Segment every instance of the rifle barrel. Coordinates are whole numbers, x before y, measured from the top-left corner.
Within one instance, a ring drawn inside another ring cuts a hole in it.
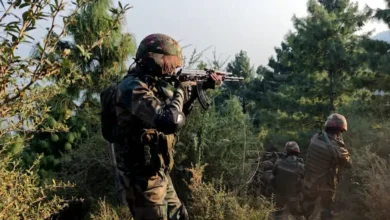
[[[204,70],[191,69],[187,69],[183,68],[184,69],[180,69],[175,73],[179,73],[180,71],[180,74],[191,75],[208,75],[208,72]],[[219,73],[221,75],[232,75],[232,73],[223,71],[215,70],[215,72]]]

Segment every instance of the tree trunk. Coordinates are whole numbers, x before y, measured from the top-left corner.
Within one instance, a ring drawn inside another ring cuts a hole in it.
[[[330,102],[329,109],[330,113],[331,113],[335,112],[334,97],[335,94],[334,89],[334,72],[335,71],[332,70],[328,71],[329,79],[329,94]]]

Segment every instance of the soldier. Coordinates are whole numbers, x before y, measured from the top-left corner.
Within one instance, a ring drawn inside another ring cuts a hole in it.
[[[304,172],[304,165],[300,161],[298,157],[300,153],[300,148],[298,144],[294,141],[290,141],[286,143],[285,148],[286,157],[278,160],[275,165],[272,172],[272,176],[270,182],[275,192],[275,197],[276,209],[277,209],[274,213],[274,219],[281,219],[283,214],[283,210],[286,204],[291,214],[297,219],[300,219],[301,211],[299,206],[300,200],[301,186],[301,182],[303,178]]]
[[[177,68],[183,65],[181,48],[175,40],[168,36],[161,34],[151,34],[142,40],[136,54],[135,62],[136,66],[118,85],[116,96],[116,112],[118,128],[115,135],[115,153],[122,186],[126,192],[126,199],[134,219],[138,220],[145,219],[151,220],[188,219],[187,211],[179,199],[172,184],[169,174],[173,165],[173,149],[177,140],[176,133],[185,123],[186,117],[189,113],[194,99],[189,99],[189,91],[193,82],[183,82],[172,92],[160,77],[173,74]],[[213,73],[210,78],[210,82],[215,85],[220,85],[221,79],[217,74]]]
[[[258,164],[258,168],[250,184],[249,183],[248,192],[247,190],[248,195],[255,197],[261,196],[270,197],[272,193],[271,194],[271,190],[269,190],[268,184],[270,177],[272,174],[272,169],[274,164],[270,161],[266,160],[262,162],[261,161],[260,157],[256,163],[261,163],[259,164]]]
[[[260,155],[256,163],[260,163],[252,181],[249,186],[248,191],[248,195],[251,195],[256,197],[259,196],[263,196],[269,198],[272,196],[272,188],[269,184],[269,181],[272,175],[272,170],[277,160],[285,156],[283,152],[277,152],[277,148],[276,147],[272,147],[263,153],[265,154]]]
[[[307,154],[306,160],[304,181],[304,186],[302,206],[304,216],[308,219],[312,213],[315,207],[315,202],[319,196],[321,199],[321,220],[329,219],[333,219],[332,205],[334,201],[335,190],[338,183],[338,177],[340,173],[340,168],[350,168],[352,164],[350,156],[342,138],[342,133],[347,131],[347,122],[344,116],[340,114],[335,113],[330,115],[325,123],[325,131],[315,134],[311,139]]]

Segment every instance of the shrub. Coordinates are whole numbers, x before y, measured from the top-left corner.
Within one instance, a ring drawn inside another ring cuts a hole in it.
[[[80,147],[63,156],[60,163],[61,165],[61,171],[57,173],[58,178],[62,180],[67,180],[77,185],[76,189],[83,198],[87,198],[97,200],[100,198],[107,197],[111,200],[115,200],[115,189],[112,168],[108,154],[107,147],[107,143],[100,134],[97,134],[85,140],[85,142],[80,145]]]
[[[217,183],[213,182],[209,183],[204,183],[202,180],[202,174],[205,166],[199,166],[188,170],[192,173],[191,183],[189,185],[192,197],[187,208],[190,215],[190,219],[201,220],[211,219],[216,220],[239,220],[248,219],[259,220],[268,218],[272,210],[272,206],[268,201],[261,199],[261,201],[257,207],[252,207],[245,203],[241,204],[240,199],[237,195],[227,192],[221,182]]]
[[[49,184],[39,185],[39,177],[34,166],[38,164],[39,160],[35,161],[33,166],[26,170],[21,169],[20,164],[20,160],[13,160],[11,155],[0,152],[0,219],[44,219],[49,217],[53,214],[58,212],[62,209],[67,206],[67,201],[60,196],[64,192],[62,191],[73,187],[71,184],[67,183],[53,181]]]
[[[131,219],[131,215],[129,210],[128,207],[117,207],[113,206],[109,203],[107,203],[105,199],[100,199],[98,202],[96,209],[90,214],[89,219],[98,220],[114,220]]]
[[[390,168],[388,159],[390,151],[389,148],[390,140],[387,135],[390,131],[390,121],[372,116],[360,116],[357,114],[346,114],[349,125],[349,130],[344,137],[346,144],[352,155],[353,167],[352,169],[343,173],[343,177],[338,191],[337,200],[338,204],[337,206],[341,213],[338,219],[386,219],[388,215],[386,209],[390,204],[390,194],[388,190],[390,186]]]

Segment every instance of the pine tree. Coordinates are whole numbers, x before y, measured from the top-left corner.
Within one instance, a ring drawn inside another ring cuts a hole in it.
[[[60,50],[70,50],[69,59],[77,65],[83,77],[75,80],[68,86],[63,88],[63,92],[52,98],[48,103],[52,108],[44,126],[53,127],[63,124],[70,129],[66,132],[58,132],[56,133],[46,132],[36,135],[32,141],[30,151],[36,153],[45,153],[41,166],[51,172],[59,167],[59,159],[63,153],[69,152],[86,138],[96,133],[100,132],[100,121],[99,117],[100,105],[97,96],[99,92],[111,82],[119,79],[126,72],[127,68],[125,64],[130,55],[134,55],[135,51],[135,43],[131,34],[127,33],[122,33],[121,26],[112,27],[112,22],[114,14],[110,14],[111,0],[99,0],[92,3],[87,4],[79,10],[74,23],[68,26],[68,31],[72,39],[67,41],[61,41],[57,48]],[[79,45],[93,45],[99,42],[99,44],[86,54],[82,52],[86,49]],[[47,176],[45,170],[41,171],[42,176]],[[54,84],[59,77],[53,79]],[[61,71],[66,72],[66,67]]]
[[[361,59],[361,55],[364,51],[360,44],[362,37],[355,34],[369,18],[371,11],[367,10],[360,12],[357,4],[352,4],[348,0],[328,1],[318,1],[310,0],[308,4],[308,18],[293,18],[295,30],[286,36],[286,41],[281,47],[276,49],[278,61],[271,59],[269,66],[277,73],[290,74],[286,84],[280,86],[277,93],[272,94],[271,102],[274,107],[300,120],[308,122],[311,127],[321,126],[323,120],[331,111],[335,111],[337,107],[346,102],[345,97],[353,93],[359,80],[370,79],[372,75],[367,66]]]

